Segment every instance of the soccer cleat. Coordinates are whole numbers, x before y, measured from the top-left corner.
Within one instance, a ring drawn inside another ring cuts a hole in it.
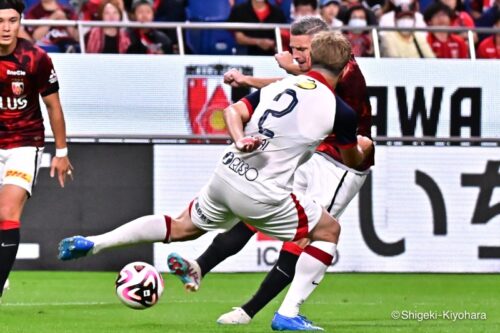
[[[183,259],[179,254],[175,253],[170,253],[167,259],[167,263],[169,268],[171,272],[177,276],[181,280],[184,285],[185,289],[190,292],[195,292],[199,289],[201,281],[201,269],[197,262],[193,260]]]
[[[233,307],[233,310],[220,316],[217,320],[218,325],[219,324],[226,325],[244,325],[249,324],[252,319],[242,308],[238,307]]]
[[[311,321],[309,321],[306,317],[299,315],[295,317],[287,317],[280,314],[276,312],[273,318],[271,325],[272,330],[279,331],[323,331],[324,329],[320,327],[313,325]]]
[[[3,287],[3,291],[8,290],[10,288],[10,284],[9,279],[6,279],[6,280]],[[0,293],[1,295],[1,291]]]
[[[89,252],[94,246],[94,243],[82,236],[75,236],[63,239],[59,244],[59,251],[58,258],[63,261],[75,259],[86,256]]]

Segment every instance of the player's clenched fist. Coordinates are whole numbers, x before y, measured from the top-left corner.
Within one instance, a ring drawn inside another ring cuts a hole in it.
[[[235,144],[237,149],[243,152],[251,152],[255,150],[260,146],[262,142],[262,138],[255,137],[249,136],[251,137],[244,137],[238,140],[237,140]]]
[[[234,68],[232,68],[224,74],[224,83],[227,84],[231,85],[233,87],[243,87],[247,85],[245,80],[246,76],[241,73],[241,72]]]
[[[279,53],[275,54],[275,58],[278,63],[280,67],[288,71],[288,70],[293,63],[293,57],[291,53],[287,51],[286,51]]]

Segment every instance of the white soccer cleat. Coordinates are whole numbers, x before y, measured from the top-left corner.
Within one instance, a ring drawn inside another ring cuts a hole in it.
[[[227,325],[245,325],[250,323],[252,319],[242,308],[238,307],[233,307],[233,310],[220,316],[217,321],[218,324]]]
[[[4,286],[3,287],[3,291],[8,290],[10,286],[9,280],[8,278],[5,282]]]

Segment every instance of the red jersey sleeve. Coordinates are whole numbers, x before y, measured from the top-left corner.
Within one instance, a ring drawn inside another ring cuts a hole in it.
[[[364,136],[371,137],[371,128],[372,122],[371,107],[367,91],[366,81],[358,65],[353,56],[352,56],[347,65],[344,74],[338,83],[335,89],[336,94],[342,98],[357,114],[358,118],[358,124],[357,133]]]
[[[41,52],[36,73],[36,84],[38,92],[44,97],[56,92],[59,90],[59,85],[57,76],[51,60],[49,56],[45,52]]]

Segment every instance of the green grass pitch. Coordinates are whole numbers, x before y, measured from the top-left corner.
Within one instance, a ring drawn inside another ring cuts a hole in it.
[[[198,293],[186,294],[174,276],[165,275],[166,291],[157,306],[146,310],[132,310],[121,304],[113,292],[116,273],[75,272],[30,272],[16,271],[11,274],[11,289],[5,293],[0,308],[0,333],[46,333],[66,332],[70,333],[181,332],[197,333],[202,332],[271,332],[270,319],[283,298],[284,292],[256,316],[251,324],[246,326],[219,326],[215,322],[219,315],[244,302],[255,290],[263,278],[263,274],[213,274],[206,277]],[[302,312],[328,332],[410,332],[463,333],[500,332],[500,275],[418,274],[328,274],[304,307]],[[391,319],[394,310],[407,319]],[[472,313],[484,313],[486,318],[474,319]]]

